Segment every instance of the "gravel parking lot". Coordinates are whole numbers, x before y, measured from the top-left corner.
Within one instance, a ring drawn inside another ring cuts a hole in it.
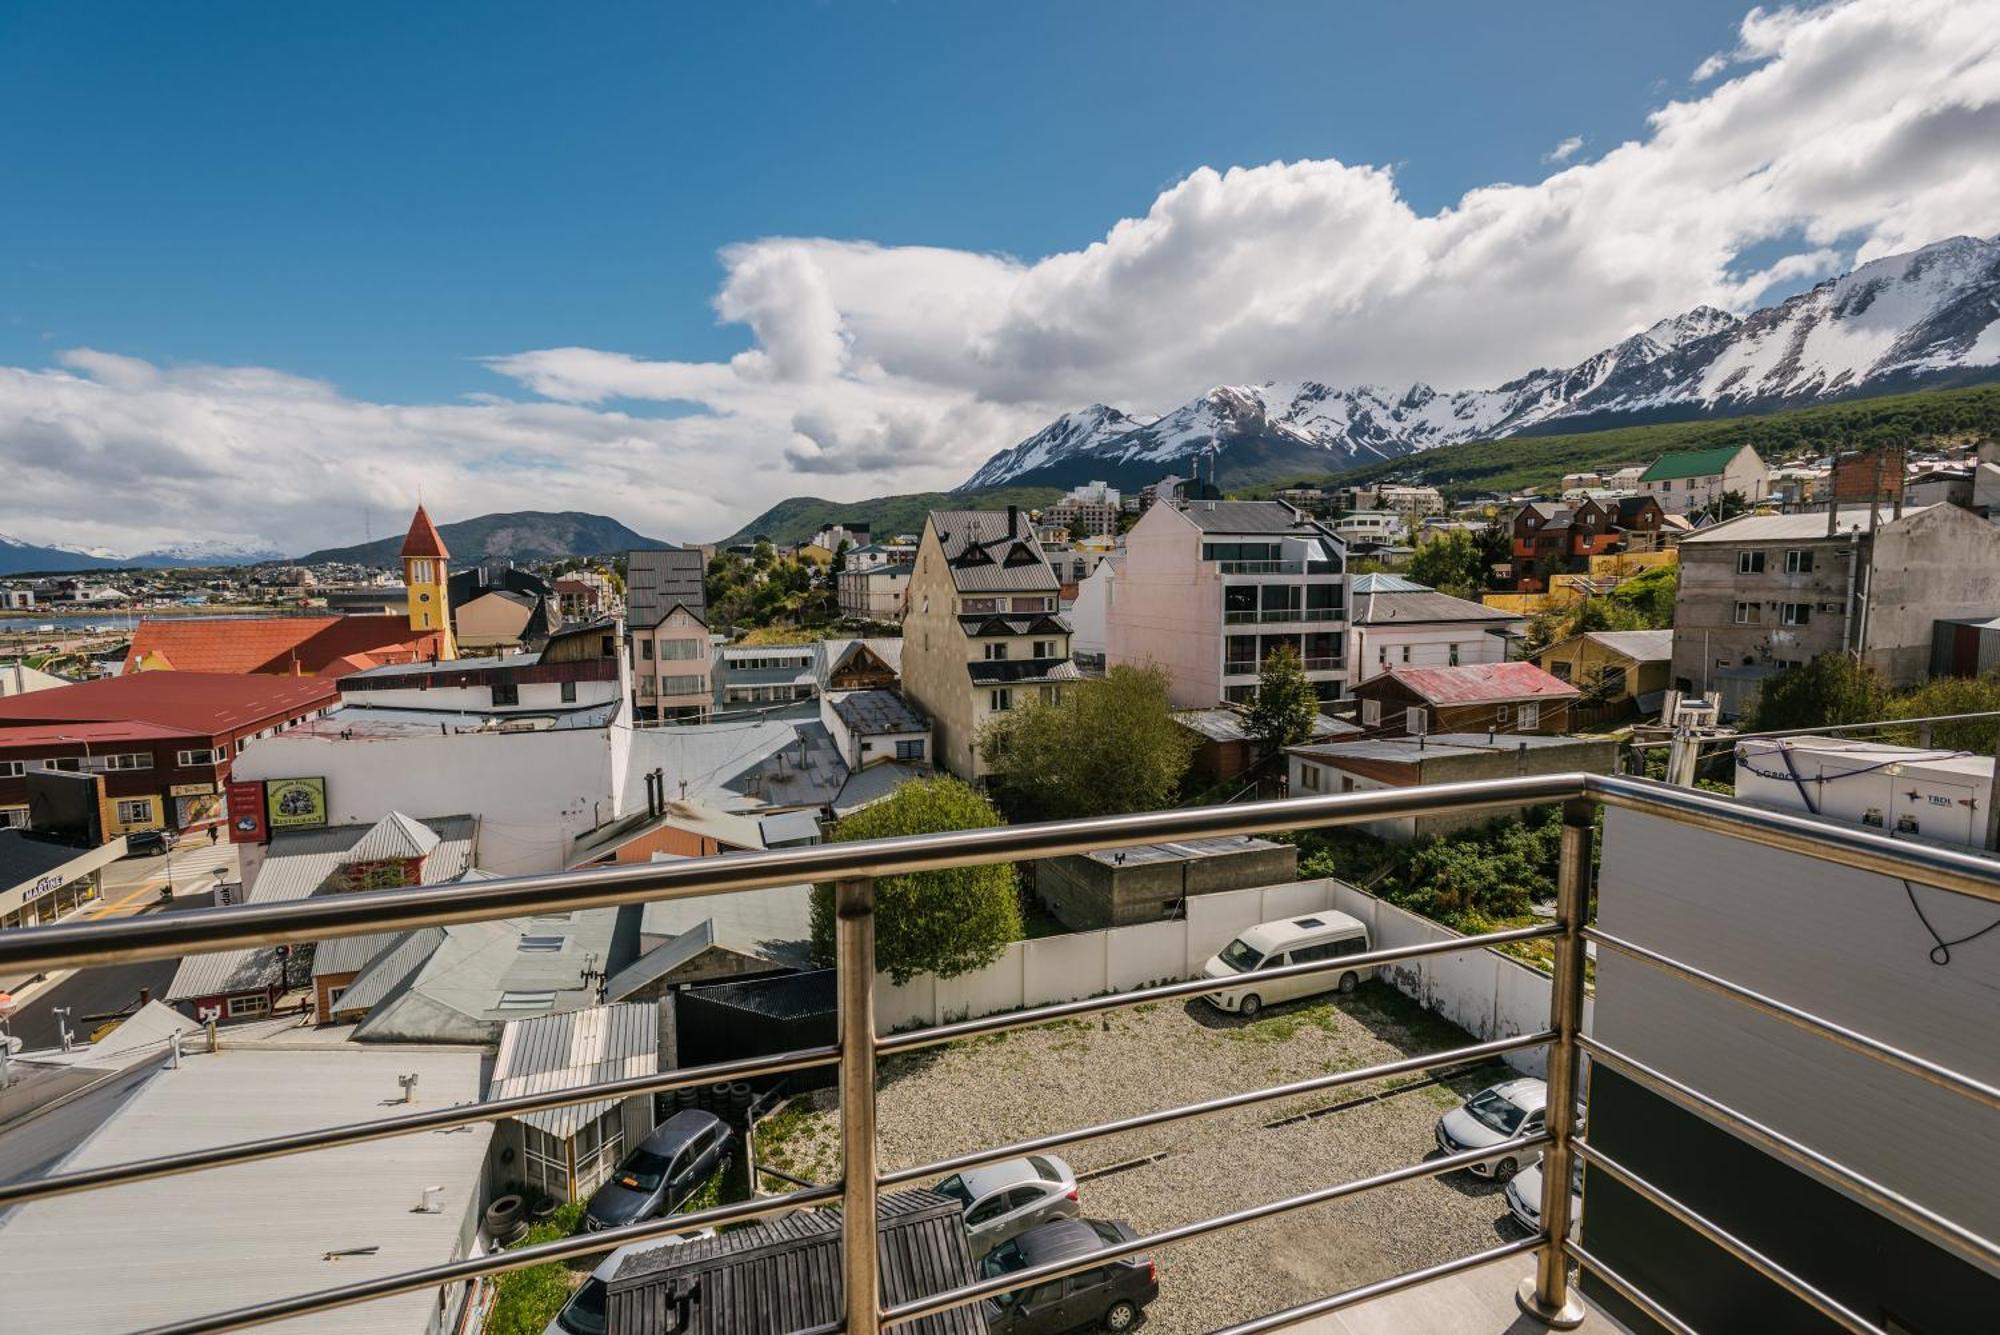
[[[884,1171],[1008,1141],[1468,1043],[1470,1038],[1381,983],[1367,983],[1350,999],[1323,998],[1272,1009],[1248,1023],[1198,1002],[1153,1004],[957,1044],[885,1061],[878,1106]],[[1423,1160],[1437,1153],[1432,1131],[1439,1113],[1504,1074],[1497,1062],[1435,1085],[1418,1075],[1237,1110],[1073,1146],[1060,1152],[1079,1173],[1084,1214],[1122,1219],[1151,1232]],[[1149,1311],[1147,1328],[1163,1335],[1199,1332],[1516,1237],[1500,1187],[1462,1172],[1392,1187],[1176,1246],[1158,1254],[1162,1295]],[[831,1093],[796,1102],[760,1133],[759,1160],[823,1182],[837,1175],[837,1128]]]

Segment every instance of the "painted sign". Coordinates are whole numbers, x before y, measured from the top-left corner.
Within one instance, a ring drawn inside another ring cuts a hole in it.
[[[60,874],[50,874],[39,879],[23,894],[22,903],[31,902],[54,892],[67,883],[66,879]]]
[[[217,794],[217,786],[213,782],[172,785],[169,790],[169,795],[175,798],[192,797]]]
[[[271,831],[324,827],[327,823],[326,786],[323,777],[310,778],[274,779],[265,781],[267,825]]]
[[[223,811],[223,798],[219,795],[210,793],[174,797],[176,828],[183,830],[210,823],[220,819]]]
[[[230,818],[230,836],[232,843],[263,843],[268,841],[268,828],[266,824],[265,785],[262,781],[232,781],[227,786],[227,806]]]

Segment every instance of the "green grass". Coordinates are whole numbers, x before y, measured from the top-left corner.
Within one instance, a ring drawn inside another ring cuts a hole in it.
[[[1757,416],[1650,424],[1571,434],[1520,436],[1441,447],[1337,475],[1303,477],[1244,489],[1239,494],[1260,497],[1288,485],[1355,485],[1389,478],[1436,486],[1455,494],[1479,491],[1508,492],[1546,488],[1568,473],[1648,463],[1666,453],[1748,442],[1769,462],[1802,453],[1824,453],[1881,439],[1912,442],[1965,442],[2000,430],[2000,386],[1988,385],[1878,397]]]
[[[1287,1006],[1279,1010],[1262,1014],[1242,1026],[1225,1031],[1231,1040],[1259,1044],[1289,1042],[1311,1027],[1329,1034],[1337,1032],[1340,1024],[1335,1008],[1330,1001],[1297,1006]]]
[[[1021,939],[1026,940],[1068,934],[1070,930],[1024,890],[1020,895],[1020,912],[1022,927]]]
[[[540,1335],[572,1292],[572,1266],[553,1262],[502,1273],[495,1280],[493,1301],[484,1328],[486,1335]],[[548,1219],[531,1225],[522,1238],[507,1250],[560,1240],[573,1234],[581,1224],[584,1207],[582,1202],[569,1202],[558,1208]],[[592,1256],[574,1262],[578,1274],[586,1273],[599,1258]]]

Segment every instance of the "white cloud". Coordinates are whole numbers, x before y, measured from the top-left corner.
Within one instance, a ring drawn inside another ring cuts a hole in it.
[[[1772,286],[1958,233],[1992,234],[2000,205],[1990,145],[2000,141],[2000,0],[1856,0],[1841,5],[1750,11],[1711,88],[1656,110],[1642,135],[1528,185],[1484,185],[1431,215],[1413,210],[1386,168],[1329,159],[1194,171],[1086,248],[1035,259],[848,240],[771,237],[726,248],[717,314],[752,330],[755,347],[724,362],[655,361],[582,346],[526,350],[488,363],[540,399],[407,407],[353,401],[326,385],[256,368],[164,367],[86,349],[67,354],[57,370],[0,369],[0,463],[31,483],[0,493],[0,533],[137,546],[133,529],[168,537],[250,529],[297,547],[356,537],[364,501],[383,517],[407,507],[419,484],[448,516],[527,506],[603,510],[662,538],[714,538],[784,494],[853,497],[948,485],[1056,412],[1099,399],[1130,410],[1164,411],[1218,382],[1294,377],[1472,387],[1580,358],[1661,317],[1703,302],[1741,310]],[[641,418],[604,407],[627,400],[682,401],[691,415]]]
[[[1583,147],[1584,141],[1581,136],[1568,136],[1543,156],[1543,161],[1550,163],[1562,163],[1568,161]]]
[[[1734,58],[1730,53],[1717,52],[1706,57],[1691,74],[1692,81],[1699,83],[1710,81],[1724,72],[1734,63]]]

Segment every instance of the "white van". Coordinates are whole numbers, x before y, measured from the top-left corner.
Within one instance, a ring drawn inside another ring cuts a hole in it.
[[[1336,990],[1348,994],[1375,971],[1371,968],[1319,973],[1301,977],[1267,980],[1260,984],[1250,977],[1259,971],[1365,953],[1370,949],[1367,927],[1357,919],[1339,911],[1324,911],[1257,925],[1246,930],[1205,964],[1205,978],[1240,980],[1241,985],[1207,995],[1216,1007],[1251,1018],[1264,1006]]]

